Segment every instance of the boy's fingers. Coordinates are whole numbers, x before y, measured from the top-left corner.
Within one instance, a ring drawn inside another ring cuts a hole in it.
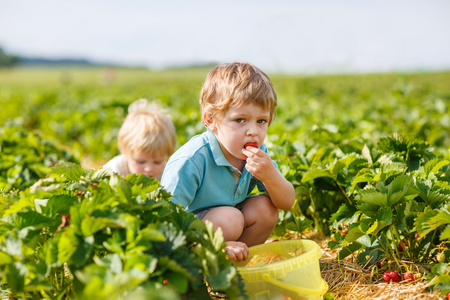
[[[257,154],[260,149],[259,148],[251,147],[246,147],[248,148],[243,148],[242,151],[245,155],[246,151],[254,154]]]

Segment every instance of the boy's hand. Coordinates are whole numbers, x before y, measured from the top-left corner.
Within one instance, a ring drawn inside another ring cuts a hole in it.
[[[224,250],[227,251],[227,257],[232,260],[237,262],[241,262],[246,260],[249,254],[249,250],[247,245],[245,243],[237,241],[226,241],[226,246]]]
[[[275,168],[269,155],[263,151],[258,148],[251,146],[252,147],[247,147],[242,150],[243,154],[247,156],[245,168],[254,176],[261,181],[264,182],[273,178],[273,172],[277,172],[276,168]]]

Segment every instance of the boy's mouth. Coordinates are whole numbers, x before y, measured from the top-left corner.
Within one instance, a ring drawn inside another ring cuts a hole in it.
[[[259,148],[258,144],[255,142],[248,142],[250,143],[246,143],[244,146],[245,149],[250,146],[252,147]]]

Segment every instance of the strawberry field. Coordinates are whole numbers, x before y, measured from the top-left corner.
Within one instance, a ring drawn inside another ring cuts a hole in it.
[[[142,69],[56,68],[0,69],[0,296],[11,299],[129,299],[210,299],[215,292],[229,299],[245,299],[243,284],[234,267],[222,251],[224,245],[221,234],[169,202],[170,195],[160,188],[157,181],[141,175],[119,176],[97,168],[118,153],[116,137],[129,103],[140,98],[156,99],[171,113],[178,135],[178,148],[194,135],[203,132],[198,101],[200,90],[208,69],[185,69],[154,72]],[[429,299],[439,299],[450,293],[450,73],[333,75],[311,76],[269,74],[278,96],[277,116],[269,129],[265,142],[283,174],[296,188],[296,202],[291,211],[282,212],[271,240],[321,236],[322,249],[339,271],[333,277],[342,276],[345,282],[345,264],[352,263],[372,286],[409,287],[420,286]],[[356,286],[336,284],[325,275],[329,266],[322,263],[323,273],[330,287],[327,298],[348,299]]]

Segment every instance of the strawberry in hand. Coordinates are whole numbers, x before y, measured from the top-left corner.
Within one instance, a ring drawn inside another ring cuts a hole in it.
[[[258,144],[255,142],[248,142],[250,143],[246,143],[244,146],[245,149],[250,146],[255,148],[259,148]]]

